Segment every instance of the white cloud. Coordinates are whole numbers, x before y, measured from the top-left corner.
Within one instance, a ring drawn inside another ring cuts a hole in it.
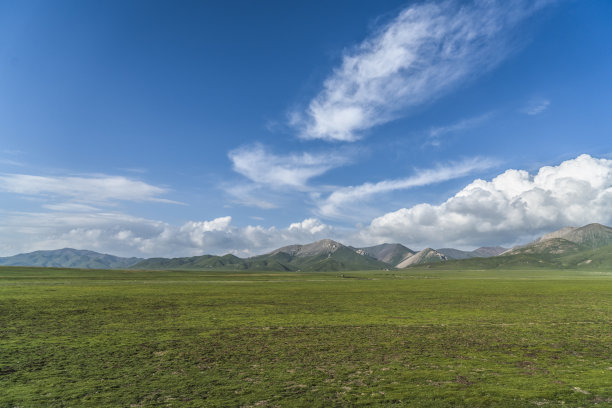
[[[4,159],[0,158],[0,164],[5,165],[13,166],[24,167],[25,165],[24,163],[14,160],[8,159]]]
[[[250,145],[230,151],[229,157],[233,164],[233,169],[258,184],[265,185],[275,188],[290,187],[296,189],[305,189],[307,183],[310,179],[321,175],[334,168],[344,165],[351,160],[349,152],[307,153],[280,155],[276,155],[268,151],[260,144]]]
[[[305,233],[313,235],[331,231],[330,227],[319,220],[315,218],[309,218],[299,222],[290,224],[288,230],[291,232]]]
[[[42,207],[46,209],[56,211],[79,212],[84,212],[99,211],[100,209],[96,207],[90,205],[75,203],[71,203],[67,203],[45,204]]]
[[[224,191],[231,197],[233,202],[241,205],[258,207],[264,209],[269,209],[278,208],[279,206],[272,197],[262,197],[262,195],[270,195],[261,192],[261,186],[254,184],[242,184],[225,184],[223,187]]]
[[[490,112],[475,117],[464,119],[450,125],[433,127],[429,130],[428,135],[429,140],[430,138],[430,143],[436,142],[442,136],[449,133],[459,132],[465,130],[474,128],[480,125],[484,122],[491,118],[492,114]]]
[[[25,163],[17,159],[22,156],[23,152],[15,150],[4,149],[0,149],[0,156],[7,156],[11,158],[0,157],[0,165],[4,165],[18,167],[25,167]]]
[[[363,208],[363,203],[375,198],[380,199],[382,194],[441,182],[462,177],[474,172],[492,167],[496,163],[489,159],[475,158],[458,163],[417,171],[415,175],[406,178],[380,181],[376,183],[367,183],[357,186],[346,187],[338,189],[318,203],[318,211],[322,216],[341,218],[346,218],[348,214],[354,214],[361,215],[359,209]]]
[[[169,257],[232,253],[242,256],[257,255],[292,243],[307,243],[324,238],[331,238],[347,244],[362,245],[385,242],[399,242],[414,248],[450,246],[464,248],[485,245],[523,243],[538,235],[571,225],[578,226],[593,222],[612,224],[612,160],[583,155],[554,166],[544,166],[533,175],[524,170],[508,170],[489,181],[477,179],[440,205],[425,203],[388,213],[372,220],[369,225],[352,230],[339,229],[314,218],[308,218],[285,227],[266,227],[259,225],[235,226],[229,216],[205,220],[194,220],[179,225],[112,212],[66,207],[47,212],[10,212],[0,210],[0,254],[5,256],[34,250],[73,247],[126,256],[164,256]],[[452,172],[470,171],[469,162],[463,170],[458,167],[423,171],[410,178],[359,186],[345,192],[355,202],[395,189],[435,182],[452,176]]]
[[[0,174],[0,191],[29,196],[46,196],[63,197],[83,203],[103,203],[116,200],[123,201],[134,201],[138,202],[149,201],[177,203],[158,197],[169,190],[139,181],[130,179],[120,176],[61,177],[39,176],[23,174],[6,174]]]
[[[532,116],[542,113],[547,110],[550,104],[550,100],[543,98],[533,98],[527,102],[527,103],[520,111],[525,114]]]
[[[534,176],[523,170],[508,170],[489,181],[477,179],[441,205],[433,205],[425,203],[395,211],[374,219],[369,226],[358,233],[362,241],[397,241],[418,247],[431,246],[477,246],[487,244],[508,244],[524,242],[534,236],[566,226],[579,226],[594,222],[609,224],[612,218],[612,160],[594,158],[588,155],[582,155],[574,159],[566,161],[557,166],[542,167]]]
[[[346,149],[333,151],[312,153],[291,153],[284,155],[278,155],[271,152],[260,144],[253,144],[230,151],[228,155],[233,164],[233,169],[247,178],[248,182],[223,183],[220,187],[231,197],[232,202],[242,205],[258,207],[264,209],[271,209],[279,207],[294,195],[319,189],[308,184],[310,180],[327,172],[332,169],[346,164],[352,161],[356,151],[355,149]]]
[[[405,113],[408,108],[430,101],[462,82],[490,69],[510,54],[512,50],[510,30],[519,22],[550,1],[516,0],[512,1],[490,0],[477,0],[470,3],[447,1],[413,5],[401,11],[397,17],[344,56],[341,64],[323,84],[323,89],[310,103],[304,114],[293,112],[291,123],[301,129],[301,136],[306,139],[322,139],[332,141],[354,141],[360,137],[360,133],[376,125],[387,122]]]
[[[112,254],[127,255],[138,252],[134,247],[124,245],[122,240],[114,240],[110,238],[116,234],[122,236],[120,231],[129,231],[136,236],[143,237],[153,236],[163,230],[163,223],[114,212],[55,212],[3,212],[0,218],[0,253],[10,255],[20,252],[68,247],[97,250],[106,249]]]
[[[316,219],[307,219],[284,228],[253,226],[239,227],[232,225],[232,218],[228,216],[202,221],[189,221],[177,227],[164,222],[130,216],[122,213],[108,212],[71,213],[67,212],[11,213],[4,213],[0,220],[0,254],[6,256],[18,253],[44,249],[57,249],[65,247],[94,250],[124,256],[157,257],[161,256],[170,257],[233,253],[240,256],[249,256],[267,252],[284,245],[296,243],[306,243],[335,235],[335,230]]]

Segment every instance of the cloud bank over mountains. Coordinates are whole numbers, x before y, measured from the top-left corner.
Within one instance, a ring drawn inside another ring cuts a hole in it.
[[[159,221],[135,217],[120,213],[74,213],[58,212],[56,213],[14,213],[4,214],[0,228],[1,245],[0,250],[1,255],[9,255],[36,250],[55,249],[67,247],[80,249],[84,248],[120,256],[173,257],[231,253],[242,256],[252,256],[293,242],[308,242],[329,237],[336,237],[334,229],[316,219],[308,219],[291,224],[285,228],[254,226],[238,227],[232,224],[232,217],[228,216],[202,221],[190,221],[178,226]]]
[[[449,244],[456,246],[476,246],[489,242],[493,244],[510,243],[517,237],[530,237],[566,226],[582,225],[594,222],[609,224],[612,219],[612,160],[594,158],[586,154],[554,166],[543,166],[533,176],[524,170],[508,170],[489,181],[477,179],[440,205],[421,204],[408,208],[403,208],[376,218],[360,233],[364,240],[397,241],[410,245],[422,242],[437,246]]]
[[[111,211],[93,211],[82,212],[62,210],[47,212],[3,212],[0,227],[1,256],[41,249],[56,249],[62,247],[86,248],[121,255],[160,256],[179,256],[232,253],[244,256],[259,254],[291,243],[306,243],[328,237],[353,245],[370,245],[386,242],[398,242],[414,248],[449,246],[470,248],[485,245],[513,245],[518,236],[527,240],[537,235],[569,225],[582,225],[593,222],[612,224],[612,160],[581,155],[555,166],[543,166],[532,174],[524,170],[509,169],[490,180],[476,179],[439,205],[424,203],[385,214],[375,218],[366,226],[350,229],[334,227],[316,218],[308,218],[283,228],[254,225],[239,227],[233,224],[230,215],[209,220],[190,221],[179,226]]]

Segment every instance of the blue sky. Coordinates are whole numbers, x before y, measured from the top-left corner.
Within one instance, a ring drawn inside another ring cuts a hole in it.
[[[612,42],[612,4],[607,1],[344,1],[324,2],[0,1],[0,257],[40,249],[75,247],[122,255],[163,256],[233,253],[244,256],[262,253],[278,246],[330,237],[355,246],[397,241],[416,249],[447,246],[467,249],[485,245],[514,245],[559,227],[596,222],[612,224]]]

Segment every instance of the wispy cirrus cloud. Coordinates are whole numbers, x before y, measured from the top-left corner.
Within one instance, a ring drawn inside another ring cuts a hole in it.
[[[341,149],[318,152],[304,152],[298,153],[276,154],[261,144],[256,143],[238,148],[229,152],[228,156],[232,163],[234,171],[244,176],[248,181],[230,183],[224,182],[220,187],[231,199],[233,203],[265,209],[277,208],[287,201],[298,196],[319,191],[322,187],[311,184],[311,180],[326,173],[331,170],[353,162],[358,152],[356,149]]]
[[[100,209],[91,205],[76,203],[65,202],[63,203],[43,204],[42,207],[48,210],[57,211],[80,212],[91,212],[100,211]]]
[[[424,3],[410,6],[400,12],[398,16],[352,50],[345,54],[341,65],[324,81],[323,90],[310,102],[304,113],[294,112],[291,121],[300,131],[303,139],[321,139],[331,141],[355,141],[361,137],[362,132],[372,127],[392,120],[406,113],[407,109],[433,100],[462,82],[489,70],[513,52],[514,46],[511,41],[512,33],[517,24],[551,1],[510,0],[475,1],[468,3],[449,0],[435,3]]]
[[[131,201],[140,202],[149,201],[171,203],[177,202],[159,197],[169,191],[164,188],[158,187],[141,181],[129,179],[121,176],[81,176],[77,177],[69,176],[62,177],[52,176],[43,176],[24,174],[5,173],[0,175],[0,192],[4,192],[27,196],[50,197],[55,197],[83,203],[106,203],[116,201]]]
[[[6,149],[0,149],[0,165],[4,165],[16,167],[24,167],[27,165],[19,159],[22,155],[21,151]]]
[[[257,184],[280,188],[288,187],[299,190],[307,189],[307,184],[310,179],[321,175],[332,169],[346,164],[352,161],[353,153],[346,151],[311,153],[306,152],[298,154],[292,153],[284,155],[278,155],[271,152],[260,144],[254,144],[230,151],[229,156],[235,171]]]
[[[237,183],[232,184],[226,183],[221,188],[231,197],[231,201],[236,204],[264,209],[273,209],[279,207],[278,198],[271,196],[270,193],[262,191],[262,186],[252,183]]]
[[[324,217],[344,218],[349,214],[361,215],[357,208],[363,208],[363,204],[374,198],[380,198],[382,194],[438,183],[466,176],[474,172],[489,169],[498,163],[491,159],[473,158],[464,161],[447,165],[441,165],[431,169],[417,170],[413,176],[399,179],[386,180],[374,183],[365,183],[361,185],[339,188],[318,203],[318,213]]]
[[[528,101],[524,107],[520,109],[520,112],[532,116],[537,115],[542,113],[548,109],[550,104],[550,100],[543,98],[533,98]]]
[[[427,132],[428,144],[439,146],[441,137],[447,134],[452,133],[459,132],[477,127],[489,120],[493,115],[492,111],[481,115],[461,120],[457,122],[448,125],[433,127]]]
[[[0,158],[0,164],[5,165],[20,167],[24,167],[26,165],[22,162],[20,162],[16,160],[6,159]]]

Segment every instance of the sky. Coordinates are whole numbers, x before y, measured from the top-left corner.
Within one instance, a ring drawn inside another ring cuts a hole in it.
[[[522,244],[552,230],[596,222],[612,226],[612,2],[601,0],[355,1],[185,1],[0,0],[0,256],[68,247],[126,256],[169,257],[233,253],[241,257],[261,254],[281,246],[330,238],[357,247],[397,241],[413,249],[451,247],[468,250],[483,246]]]

